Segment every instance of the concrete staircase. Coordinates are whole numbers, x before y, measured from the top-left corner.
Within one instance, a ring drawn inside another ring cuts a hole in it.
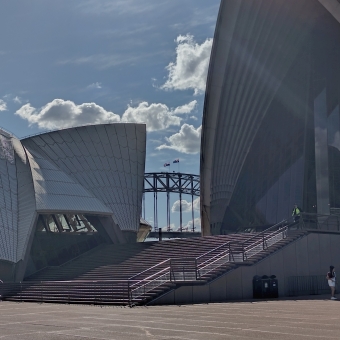
[[[29,301],[121,305],[144,304],[184,284],[204,285],[239,266],[250,266],[282,248],[296,239],[305,235],[305,231],[290,231],[285,239],[280,240],[274,244],[241,262],[234,262],[225,260],[231,245],[244,249],[254,244],[262,242],[260,237],[257,241],[255,234],[246,233],[214,236],[127,245],[101,245],[81,256],[58,267],[48,267],[28,277],[21,283],[4,284],[2,294],[5,300],[14,301]],[[208,264],[209,272],[200,271],[196,268],[204,268]],[[136,287],[137,295],[130,292]],[[197,277],[197,273],[203,274]]]

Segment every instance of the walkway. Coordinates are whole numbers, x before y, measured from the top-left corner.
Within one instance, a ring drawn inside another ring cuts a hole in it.
[[[327,296],[318,296],[313,300],[285,300],[250,302],[242,302],[200,305],[145,307],[101,307],[78,305],[67,305],[24,303],[0,302],[0,339],[9,340],[67,340],[111,339],[118,340],[180,340],[269,339],[340,339],[340,323],[338,322],[340,313],[340,301],[330,301]]]

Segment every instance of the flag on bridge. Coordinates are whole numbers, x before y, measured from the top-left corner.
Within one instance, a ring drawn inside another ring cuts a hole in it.
[[[179,163],[179,159],[176,159],[172,162],[175,163]]]
[[[170,163],[164,163],[164,167],[166,167],[170,166]]]

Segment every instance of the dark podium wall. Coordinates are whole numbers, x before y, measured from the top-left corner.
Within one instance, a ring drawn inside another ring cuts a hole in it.
[[[293,242],[286,247],[282,249],[256,264],[252,266],[242,266],[232,271],[211,283],[203,286],[184,286],[164,296],[153,303],[154,305],[171,304],[198,303],[218,302],[247,299],[252,299],[253,295],[252,284],[253,275],[276,275],[278,280],[279,290],[279,296],[282,297],[289,295],[285,283],[286,279],[291,276],[318,275],[326,275],[330,265],[334,265],[336,270],[340,271],[340,234],[327,234],[311,233],[306,236]]]

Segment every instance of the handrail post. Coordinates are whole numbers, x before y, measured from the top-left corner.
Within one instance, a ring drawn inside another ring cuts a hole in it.
[[[198,271],[197,258],[195,258],[195,272],[196,280],[198,280]]]
[[[246,261],[245,249],[244,248],[244,243],[242,243],[242,254],[243,262]]]
[[[170,281],[172,282],[174,278],[172,265],[172,261],[170,257],[169,261],[170,275]]]
[[[130,284],[130,279],[128,279],[128,303],[131,308],[132,302],[132,294]]]
[[[263,241],[263,250],[265,250],[265,238],[263,233],[262,237]]]

